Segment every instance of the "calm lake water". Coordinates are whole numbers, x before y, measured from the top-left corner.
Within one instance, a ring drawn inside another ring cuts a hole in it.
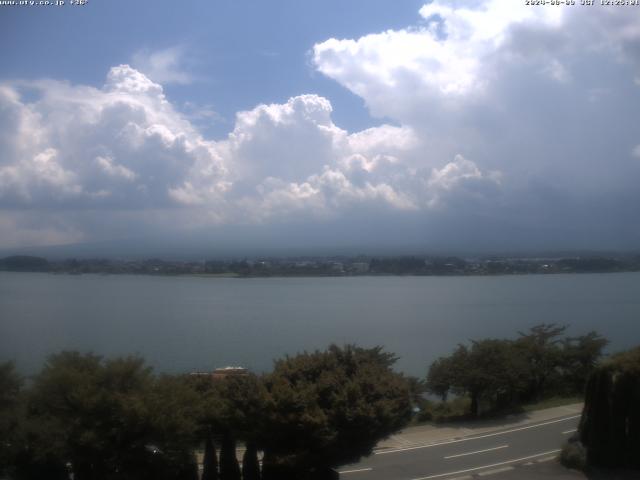
[[[209,369],[229,365],[242,365],[257,371],[269,370],[275,357],[351,341],[363,346],[381,345],[400,356],[396,369],[415,375],[424,375],[430,362],[465,340],[488,337],[515,337],[518,331],[543,322],[569,323],[571,335],[596,330],[611,340],[610,351],[624,349],[640,343],[640,273],[477,277],[254,278],[250,279],[221,278],[84,275],[80,276],[0,272],[0,360],[13,359],[25,374],[39,370],[46,355],[65,349],[76,349],[108,355],[139,353],[158,370],[174,372]]]

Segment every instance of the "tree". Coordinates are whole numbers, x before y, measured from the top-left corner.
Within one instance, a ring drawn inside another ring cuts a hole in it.
[[[595,366],[608,342],[594,331],[579,337],[559,338],[567,327],[550,324],[541,324],[531,328],[528,333],[521,333],[517,340],[486,339],[471,342],[470,346],[461,345],[449,356],[439,358],[431,364],[427,376],[427,389],[430,393],[438,395],[445,401],[449,393],[467,396],[471,399],[470,414],[476,417],[483,402],[497,409],[532,399],[539,400],[543,395],[556,394],[574,394],[582,392],[586,379]]]
[[[63,464],[70,462],[76,479],[100,479],[115,475],[122,479],[171,479],[184,478],[194,471],[192,449],[195,439],[196,422],[193,407],[196,393],[181,379],[167,376],[155,378],[142,359],[135,357],[118,358],[105,361],[96,355],[73,352],[63,352],[50,358],[35,380],[29,399],[29,421],[37,434],[30,436],[30,451],[41,451],[39,457],[52,456]]]
[[[246,448],[245,452],[243,456],[242,467],[242,476],[243,480],[260,480],[260,468],[258,459],[257,454],[258,452],[255,443],[250,442],[246,444]]]
[[[145,407],[142,419],[146,423],[148,444],[157,446],[162,453],[163,467],[162,475],[157,478],[184,478],[192,475],[195,462],[193,452],[201,441],[199,417],[201,410],[201,398],[187,377],[180,375],[163,375],[154,379],[145,396]]]
[[[443,402],[446,401],[456,377],[454,372],[455,364],[451,357],[440,357],[432,363],[427,374],[426,385],[427,391],[432,394],[440,397]]]
[[[516,389],[519,372],[514,369],[511,362],[513,358],[513,351],[511,343],[505,340],[488,339],[472,342],[471,349],[465,351],[463,346],[453,360],[457,363],[456,372],[456,380],[453,386],[456,393],[468,394],[471,400],[470,409],[471,416],[475,417],[479,414],[480,400],[487,400],[493,408],[497,407],[499,399],[505,397],[512,398]]]
[[[204,450],[202,480],[218,480],[218,465],[215,447],[212,434],[209,431],[206,435]]]
[[[614,356],[602,365],[597,367],[589,378],[586,391],[585,404],[579,428],[580,439],[587,450],[587,459],[589,463],[602,466],[640,468],[640,346],[631,350]]]
[[[537,401],[541,399],[548,385],[559,379],[559,370],[562,360],[562,352],[559,345],[561,341],[559,337],[566,331],[567,326],[559,326],[555,324],[540,324],[531,328],[528,333],[519,332],[520,336],[516,343],[519,357],[523,359],[528,367],[527,378],[528,386],[525,393],[526,397]]]
[[[566,338],[562,342],[562,360],[561,364],[562,376],[562,383],[567,393],[574,394],[583,394],[589,375],[594,369],[602,355],[603,350],[609,342],[597,333],[592,331],[583,336]]]
[[[223,433],[228,432],[235,438],[246,442],[255,441],[264,429],[265,413],[269,400],[269,394],[262,379],[251,373],[240,375],[230,375],[212,382],[214,400],[210,405],[214,408],[213,417],[213,422],[216,430]]]
[[[236,443],[234,438],[228,430],[223,436],[220,457],[220,480],[241,480],[241,474],[236,455]]]
[[[390,369],[397,358],[379,348],[365,349],[350,345],[343,347],[332,345],[325,351],[318,351],[285,358],[276,362],[273,373],[265,378],[270,397],[266,429],[260,441],[265,450],[263,478],[273,478],[274,472],[279,471],[279,478],[284,478],[282,471],[298,471],[304,477],[322,474],[330,467],[359,460],[361,456],[370,454],[378,441],[404,426],[410,417],[410,396],[406,380]]]
[[[441,396],[444,400],[450,392],[460,395],[464,395],[470,398],[470,415],[475,418],[479,413],[482,400],[489,404],[490,408],[495,408],[511,404],[516,400],[523,381],[523,368],[514,348],[514,343],[508,340],[490,339],[472,341],[470,347],[460,344],[450,357],[441,357],[432,364],[427,375],[427,385],[430,392]]]
[[[268,393],[262,380],[254,374],[247,373],[240,375],[231,375],[221,378],[209,383],[209,395],[207,417],[212,429],[222,434],[222,446],[220,456],[220,480],[230,479],[235,480],[240,478],[240,470],[236,456],[235,449],[236,440],[242,440],[247,444],[256,445],[257,438],[264,438],[264,414],[268,401]]]

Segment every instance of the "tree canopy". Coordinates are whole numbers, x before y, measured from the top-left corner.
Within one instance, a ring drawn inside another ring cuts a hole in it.
[[[50,357],[43,369],[34,379],[33,384],[26,395],[28,410],[22,438],[23,446],[18,455],[16,478],[33,478],[34,466],[52,468],[52,458],[57,464],[54,470],[72,470],[75,479],[108,479],[178,478],[193,464],[192,449],[196,443],[195,428],[196,424],[191,407],[198,398],[179,379],[168,377],[155,377],[140,357],[129,357],[104,360],[98,356],[73,352],[64,352]]]
[[[469,397],[470,401],[469,414],[477,417],[483,403],[489,409],[495,409],[552,395],[582,395],[587,378],[601,356],[607,341],[594,331],[578,337],[562,337],[567,327],[551,324],[542,324],[533,327],[527,332],[521,332],[516,340],[500,339],[471,340],[470,345],[459,345],[451,355],[437,359],[430,367],[427,376],[427,391],[444,399],[450,393]]]
[[[409,382],[391,370],[395,357],[379,348],[365,349],[348,344],[344,347],[331,346],[327,350],[301,354],[276,361],[273,372],[262,377],[251,374],[221,377],[180,375],[155,375],[140,357],[103,358],[89,353],[64,352],[51,356],[26,389],[12,364],[0,364],[0,432],[4,440],[0,454],[0,473],[5,477],[18,480],[66,479],[72,472],[76,480],[195,480],[197,476],[195,451],[204,447],[205,477],[211,479],[240,480],[241,472],[236,455],[236,441],[247,446],[244,458],[245,480],[261,478],[257,450],[265,451],[263,478],[269,478],[269,470],[278,472],[277,478],[320,478],[329,468],[368,455],[378,441],[404,425],[410,416]],[[221,456],[216,458],[216,442]]]
[[[263,439],[266,455],[285,457],[301,468],[338,465],[358,460],[361,456],[370,454],[377,442],[402,427],[410,419],[410,401],[408,384],[405,378],[391,370],[395,357],[379,348],[364,349],[349,344],[343,348],[333,345],[325,351],[302,354],[277,361],[273,372],[265,380],[270,396],[269,414],[267,419],[269,438]]]

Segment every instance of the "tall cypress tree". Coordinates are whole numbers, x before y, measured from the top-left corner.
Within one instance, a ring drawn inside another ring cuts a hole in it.
[[[267,450],[265,450],[263,455],[262,468],[262,480],[278,480],[277,470],[275,469],[274,460],[274,455]]]
[[[241,480],[241,474],[239,465],[236,456],[236,447],[234,438],[229,431],[226,431],[223,437],[220,458],[220,480]]]
[[[588,381],[584,410],[579,429],[581,440],[586,448],[589,463],[604,466],[640,468],[640,346],[632,350],[615,356],[608,362],[597,368]]]
[[[202,480],[218,480],[218,465],[215,446],[212,436],[211,432],[208,432],[206,438],[205,443],[205,447],[203,463],[203,469]]]
[[[243,457],[242,466],[242,474],[243,480],[260,480],[260,471],[258,459],[257,454],[257,447],[253,442],[249,442],[246,446],[246,450]]]

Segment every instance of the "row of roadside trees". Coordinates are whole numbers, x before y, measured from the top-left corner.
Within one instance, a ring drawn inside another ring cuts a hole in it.
[[[74,480],[196,480],[315,479],[334,478],[332,467],[357,461],[360,457],[370,454],[378,441],[404,426],[410,420],[412,403],[419,401],[422,383],[392,371],[396,357],[379,347],[367,349],[349,345],[283,358],[275,362],[272,372],[264,375],[235,375],[215,380],[208,376],[158,375],[139,357],[107,358],[67,351],[51,356],[38,374],[28,380],[19,376],[11,363],[0,364],[0,478],[67,480],[72,472]],[[485,339],[458,346],[451,355],[436,360],[428,371],[426,389],[445,400],[449,394],[470,397],[469,413],[475,417],[482,411],[500,409],[559,395],[582,395],[587,380],[608,342],[595,332],[577,337],[565,336],[566,327],[543,323],[511,340]],[[238,463],[236,446],[244,446],[244,456]]]
[[[533,327],[527,332],[520,332],[517,339],[494,339],[472,340],[469,345],[461,344],[448,356],[439,358],[429,368],[426,385],[428,393],[441,397],[444,402],[450,394],[470,398],[469,415],[475,418],[482,411],[495,411],[556,396],[582,396],[588,378],[599,360],[608,341],[595,332],[576,337],[565,336],[567,327],[553,324],[542,324]]]
[[[31,379],[21,378],[9,362],[0,366],[0,478],[66,480],[72,473],[75,480],[197,480],[200,474],[203,480],[306,479],[334,477],[331,467],[354,461],[370,453],[377,442],[402,427],[411,418],[409,384],[406,378],[391,369],[396,357],[378,348],[366,349],[348,345],[276,360],[272,373],[259,376],[250,374],[213,380],[209,377],[182,375],[157,375],[138,357],[106,359],[90,354],[63,352],[50,357],[41,371]],[[239,442],[245,446],[241,468],[236,456],[236,446]],[[196,453],[203,452],[203,471],[199,474]],[[258,461],[258,451],[263,453],[261,465]]]

